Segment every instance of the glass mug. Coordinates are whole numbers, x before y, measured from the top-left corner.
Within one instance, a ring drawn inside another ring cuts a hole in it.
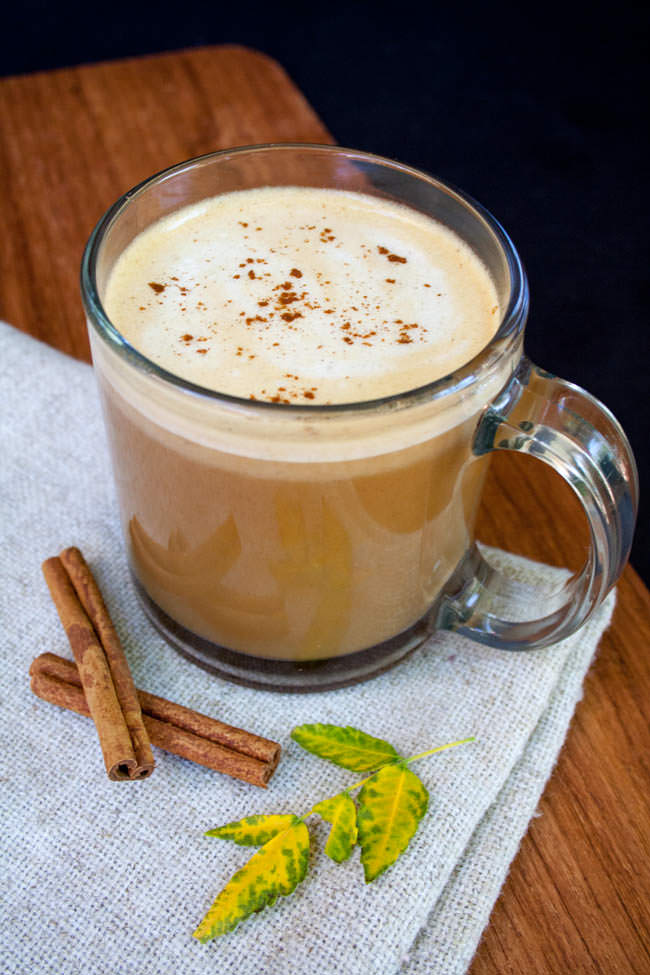
[[[99,222],[88,243],[82,264],[82,292],[109,438],[132,575],[146,613],[169,642],[189,658],[224,677],[253,686],[289,690],[317,690],[345,685],[378,673],[402,658],[436,629],[450,629],[493,647],[520,650],[546,646],[573,633],[592,613],[618,578],[630,551],[637,506],[635,462],[623,431],[609,411],[584,391],[533,366],[522,352],[529,298],[525,273],[511,241],[491,215],[463,194],[428,175],[390,160],[332,146],[274,145],[226,150],[191,160],[156,175],[122,197]],[[101,301],[115,260],[140,231],[177,209],[220,194],[257,186],[299,186],[353,190],[391,200],[429,215],[455,231],[481,259],[493,278],[504,313],[498,331],[478,355],[451,375],[416,389],[371,401],[305,407],[240,398],[199,387],[160,368],[130,345],[108,318]],[[550,595],[511,585],[483,559],[474,542],[474,523],[491,452],[503,449],[527,452],[553,467],[578,494],[590,526],[590,552],[583,570]]]

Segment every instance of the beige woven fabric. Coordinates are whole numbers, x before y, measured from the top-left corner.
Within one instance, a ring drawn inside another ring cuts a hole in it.
[[[128,577],[92,370],[0,324],[1,461],[0,478],[2,585],[0,589],[2,668],[0,675],[0,850],[5,876],[1,891],[0,952],[2,973],[182,975],[407,975],[463,973],[468,966],[502,882],[561,746],[586,670],[613,609],[613,594],[581,633],[551,649],[524,655],[489,650],[451,634],[438,634],[401,665],[370,682],[330,693],[289,696],[245,689],[205,674],[165,645],[141,613]],[[45,649],[68,655],[65,639],[40,573],[41,560],[71,543],[81,546],[102,587],[139,686],[281,741],[285,756],[266,793],[159,751],[153,778],[138,784],[107,781],[91,723],[32,697],[27,676],[30,660]],[[405,754],[473,734],[479,741],[415,765],[431,794],[430,809],[405,855],[375,883],[365,886],[357,854],[340,866],[323,856],[325,829],[314,822],[310,874],[296,892],[216,942],[201,947],[190,934],[218,892],[251,852],[203,835],[204,830],[255,812],[302,812],[354,780],[352,775],[304,752],[288,738],[292,727],[307,720],[350,724],[387,739]],[[517,581],[550,583],[558,571],[495,554]]]

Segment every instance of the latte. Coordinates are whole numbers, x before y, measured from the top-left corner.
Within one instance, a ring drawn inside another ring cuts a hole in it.
[[[453,231],[413,209],[359,192],[276,186],[229,193],[187,206],[149,226],[123,249],[111,271],[101,299],[110,319],[129,344],[158,367],[209,392],[201,396],[117,352],[91,328],[93,354],[107,416],[124,525],[134,572],[151,606],[165,615],[164,630],[181,627],[184,648],[194,639],[256,657],[296,662],[327,660],[382,645],[419,624],[468,549],[487,461],[472,454],[472,433],[485,402],[503,385],[510,365],[506,360],[488,370],[481,387],[463,388],[442,398],[426,395],[402,410],[390,401],[342,410],[340,405],[378,400],[421,387],[462,367],[487,345],[502,317],[496,289],[483,263]],[[402,648],[418,641],[400,637]]]

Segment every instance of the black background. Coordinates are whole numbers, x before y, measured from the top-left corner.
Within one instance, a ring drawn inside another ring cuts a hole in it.
[[[528,269],[533,304],[527,332],[527,351],[534,362],[589,389],[612,409],[627,431],[638,459],[642,487],[649,482],[648,409],[648,238],[646,108],[648,13],[641,6],[609,5],[605,14],[595,7],[537,5],[530,9],[468,4],[350,3],[293,4],[165,2],[147,5],[117,3],[84,7],[28,0],[10,6],[3,15],[2,74],[13,74],[204,44],[239,43],[264,51],[283,65],[339,143],[393,157],[429,171],[467,191],[489,209],[509,231]],[[642,504],[632,563],[650,584],[650,538],[646,505]]]

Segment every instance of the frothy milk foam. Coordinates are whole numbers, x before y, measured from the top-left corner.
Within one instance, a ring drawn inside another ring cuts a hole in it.
[[[321,189],[272,187],[230,193],[192,205],[159,221],[139,235],[121,255],[109,279],[104,302],[109,318],[136,349],[170,372],[212,390],[246,398],[303,405],[337,403],[374,399],[416,388],[448,374],[471,359],[486,345],[498,327],[500,309],[495,287],[484,265],[452,231],[408,207],[354,192]]]

